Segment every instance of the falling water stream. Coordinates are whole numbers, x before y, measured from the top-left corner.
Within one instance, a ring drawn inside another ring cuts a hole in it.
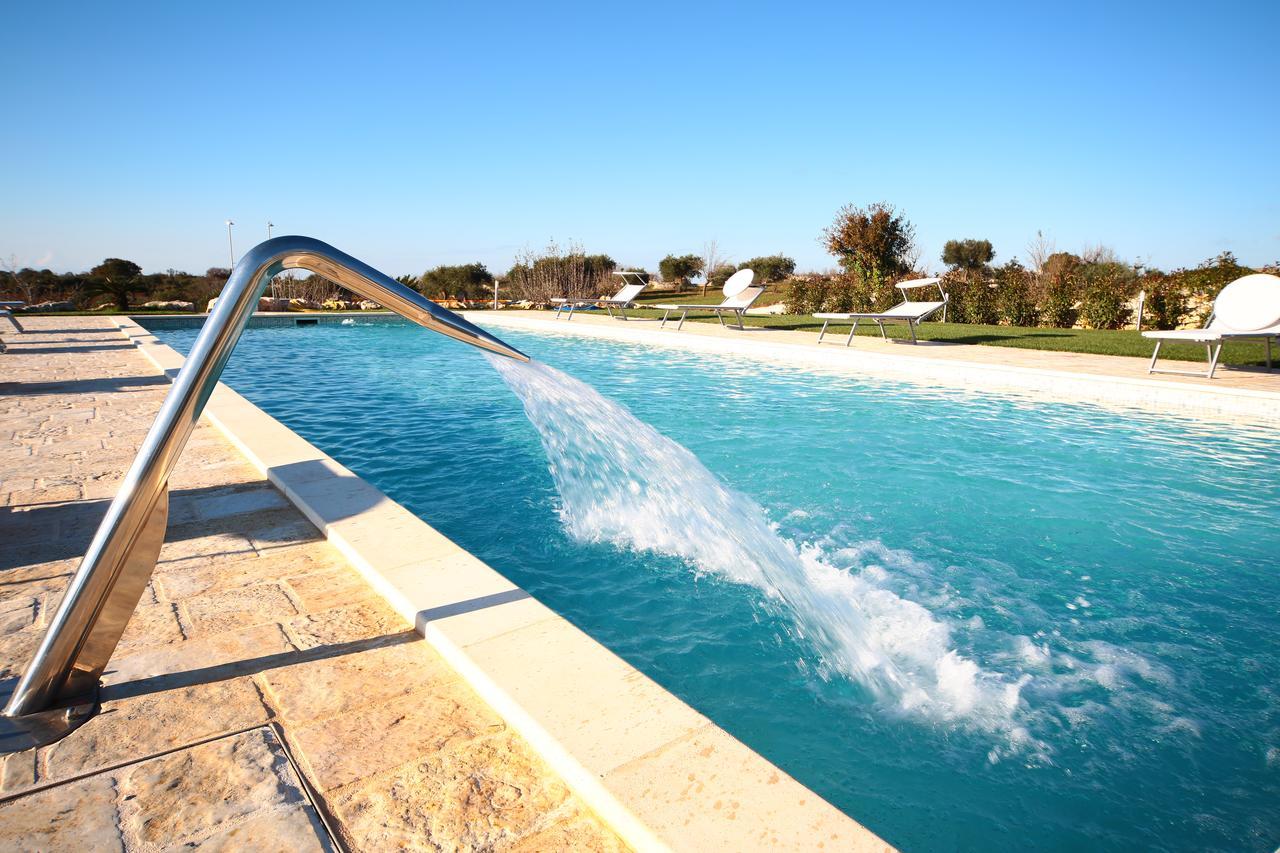
[[[801,546],[780,536],[755,501],[721,483],[688,449],[666,437],[584,383],[548,365],[489,356],[491,363],[519,399],[541,438],[561,500],[560,515],[567,532],[580,542],[609,542],[619,547],[680,557],[698,571],[758,589],[765,607],[783,614],[795,636],[809,646],[819,659],[823,676],[843,675],[863,687],[879,702],[892,709],[947,721],[959,721],[1006,736],[1011,746],[1030,740],[1025,728],[1015,720],[1027,675],[1013,679],[985,671],[952,648],[949,627],[925,608],[823,559],[816,548]]]

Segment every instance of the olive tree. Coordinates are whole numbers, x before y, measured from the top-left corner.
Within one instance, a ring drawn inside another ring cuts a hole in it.
[[[664,281],[675,283],[678,290],[683,290],[689,287],[692,279],[702,273],[704,266],[704,260],[701,256],[693,254],[680,256],[668,255],[659,262],[659,271]]]
[[[452,297],[464,300],[484,297],[490,292],[494,278],[484,265],[478,262],[464,265],[441,265],[425,272],[417,279],[417,287],[424,295],[434,298],[445,298]]]
[[[778,282],[787,279],[795,272],[796,262],[791,258],[779,254],[779,255],[757,257],[746,261],[737,268],[742,269],[751,269],[755,274],[754,283],[759,284],[765,284]]]

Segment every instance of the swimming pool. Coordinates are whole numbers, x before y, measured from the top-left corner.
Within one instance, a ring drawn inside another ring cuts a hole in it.
[[[802,615],[776,605],[766,587],[703,554],[654,553],[640,543],[663,540],[645,517],[629,518],[622,530],[575,520],[592,495],[561,495],[540,435],[497,373],[477,353],[402,322],[248,330],[223,377],[230,385],[499,570],[856,819],[905,849],[1273,849],[1280,838],[1280,642],[1277,636],[1280,457],[1272,431],[1204,427],[1187,421],[1015,398],[936,391],[583,338],[503,332],[515,346],[578,377],[694,453],[712,474],[763,514],[795,556],[822,612]],[[826,636],[854,624],[914,677],[902,690],[858,678]],[[197,331],[156,329],[156,335],[185,353]],[[838,607],[852,597],[860,601],[859,622]]]

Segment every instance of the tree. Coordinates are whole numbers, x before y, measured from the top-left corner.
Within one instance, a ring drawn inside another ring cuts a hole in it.
[[[860,269],[865,272],[873,271],[887,277],[895,277],[912,271],[910,261],[914,246],[915,228],[893,206],[879,201],[863,209],[848,204],[839,211],[833,224],[823,232],[823,245],[848,273]]]
[[[947,265],[968,274],[979,272],[994,259],[995,255],[991,242],[987,240],[971,239],[947,240],[940,259]]]
[[[679,290],[683,290],[690,286],[691,279],[702,273],[704,266],[704,259],[697,255],[690,254],[682,256],[667,255],[659,262],[659,271],[664,281],[674,282]]]
[[[112,297],[120,311],[127,311],[129,307],[129,296],[140,289],[139,277],[141,273],[141,267],[132,261],[116,258],[108,258],[89,272],[89,295],[106,295]]]
[[[739,269],[751,269],[755,272],[754,284],[766,284],[782,281],[788,278],[795,272],[796,262],[791,258],[779,254],[771,256],[763,256],[750,259],[740,265]]]
[[[845,273],[838,287],[848,294],[854,311],[883,310],[895,302],[892,281],[911,272],[919,256],[914,244],[914,227],[891,205],[880,201],[863,209],[848,204],[838,212],[835,221],[823,234],[823,245],[838,261]]]
[[[484,264],[478,262],[464,265],[442,265],[427,271],[418,280],[418,288],[423,294],[433,298],[454,298],[466,300],[487,296],[492,287],[493,277]]]

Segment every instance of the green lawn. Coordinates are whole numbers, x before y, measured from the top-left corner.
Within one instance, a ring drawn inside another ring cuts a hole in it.
[[[1143,338],[1135,331],[1041,328],[1030,328],[933,322],[920,325],[915,333],[922,340],[1136,357],[1150,359],[1155,343]],[[806,315],[745,316],[745,325],[773,329],[818,332],[823,322]],[[1224,346],[1220,360],[1222,364],[1264,366],[1266,353],[1264,342],[1247,341]],[[1207,361],[1204,346],[1178,342],[1165,342],[1160,356],[1187,361]],[[642,300],[649,303],[658,302],[712,304],[719,301],[695,295]],[[827,340],[839,340],[847,334],[850,324],[833,324],[828,331]],[[859,324],[858,336],[879,336],[880,332],[874,323]],[[629,312],[633,317],[659,318],[663,312],[651,309],[639,309]],[[910,337],[904,324],[886,326],[890,337]],[[698,316],[690,314],[689,322],[718,322],[714,316]],[[1273,355],[1280,360],[1280,347],[1276,347]]]

